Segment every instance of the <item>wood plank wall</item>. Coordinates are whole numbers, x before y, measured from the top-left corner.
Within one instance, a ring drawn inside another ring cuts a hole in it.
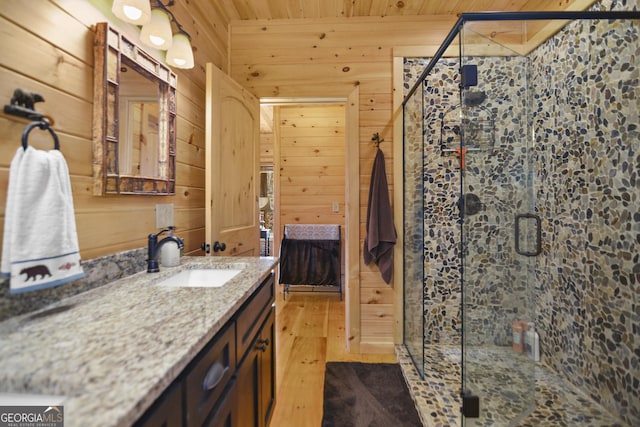
[[[14,88],[21,88],[40,93],[46,101],[35,106],[37,110],[51,116],[70,170],[81,255],[84,260],[146,245],[146,236],[155,230],[155,204],[174,203],[177,234],[185,239],[185,253],[201,254],[199,247],[204,238],[204,156],[205,62],[211,62],[223,69],[227,69],[227,26],[214,2],[177,2],[172,11],[191,36],[197,65],[191,70],[178,70],[177,187],[176,196],[92,196],[92,168],[93,37],[92,24],[106,20],[137,40],[138,29],[120,21],[111,14],[111,0],[3,0],[0,4],[0,52],[0,103],[9,104]],[[0,223],[4,224],[9,165],[19,145],[22,131],[29,121],[0,113]],[[49,149],[52,143],[46,133],[35,130],[30,134],[30,143],[38,148]]]
[[[293,22],[280,20],[232,22],[230,30],[230,75],[260,97],[347,97],[355,88],[359,87],[359,158],[353,166],[358,168],[359,182],[350,184],[360,187],[359,223],[360,227],[358,247],[362,248],[365,232],[366,211],[370,176],[376,149],[370,139],[375,132],[379,133],[384,140],[381,147],[385,153],[390,191],[393,198],[393,133],[392,78],[393,48],[422,46],[430,46],[434,53],[455,21],[455,17],[410,17],[306,19]],[[383,282],[376,266],[365,266],[359,256],[360,316],[356,348],[363,352],[393,352],[394,328],[402,319],[394,319],[394,290]]]
[[[269,165],[273,166],[274,162],[274,147],[273,132],[260,132],[260,165]]]
[[[279,151],[279,184],[278,213],[281,228],[286,224],[340,224],[344,235],[345,215],[345,113],[344,104],[338,105],[284,106],[275,107],[275,112]],[[333,202],[338,205],[338,212],[332,212]]]

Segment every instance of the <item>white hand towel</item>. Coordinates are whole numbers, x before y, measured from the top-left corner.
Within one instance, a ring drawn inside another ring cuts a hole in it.
[[[6,207],[1,270],[2,276],[10,278],[10,293],[18,293],[55,286],[82,278],[84,274],[80,261],[79,248],[68,168],[63,155],[59,150],[44,151],[28,146],[26,150],[20,147],[11,163]]]

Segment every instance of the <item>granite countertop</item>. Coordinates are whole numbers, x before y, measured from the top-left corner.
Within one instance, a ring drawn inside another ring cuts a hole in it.
[[[0,393],[28,393],[63,396],[65,427],[83,426],[129,426],[141,416],[144,412],[231,317],[268,275],[278,262],[275,257],[183,257],[180,267],[162,269],[159,273],[138,273],[62,301],[43,310],[46,315],[30,314],[13,318],[0,323]],[[246,268],[221,288],[190,288],[153,286],[158,282],[184,269],[238,263],[246,263]]]

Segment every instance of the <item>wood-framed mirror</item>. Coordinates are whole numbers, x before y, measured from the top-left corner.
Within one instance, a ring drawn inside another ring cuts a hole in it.
[[[121,194],[175,195],[176,109],[177,76],[164,64],[154,58],[117,30],[106,23],[97,23],[95,29],[94,52],[93,160],[94,195]]]

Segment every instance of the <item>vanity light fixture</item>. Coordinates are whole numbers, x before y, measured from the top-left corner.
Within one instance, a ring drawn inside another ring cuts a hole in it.
[[[177,68],[189,69],[194,67],[194,57],[189,35],[182,27],[168,7],[173,5],[175,0],[170,0],[164,5],[161,0],[114,0],[112,8],[113,13],[122,20],[142,26],[140,37],[141,42],[153,48],[166,51],[166,60],[169,66]],[[177,31],[173,33],[172,24],[177,27]],[[132,20],[139,15],[141,16],[137,21]],[[142,21],[146,14],[147,20]]]

